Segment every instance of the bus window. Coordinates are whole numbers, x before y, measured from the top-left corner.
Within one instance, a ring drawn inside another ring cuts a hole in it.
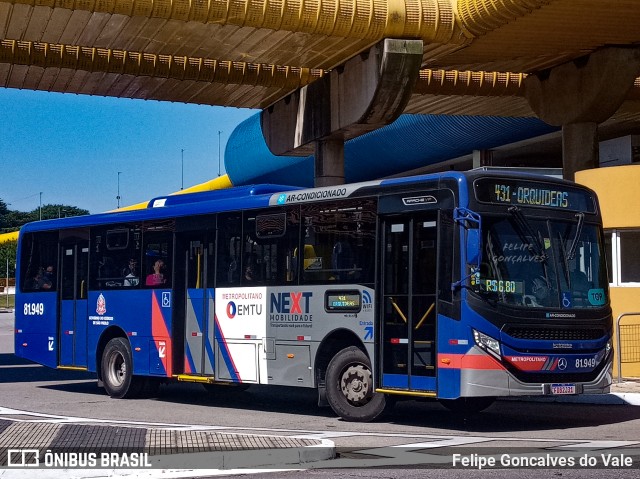
[[[91,235],[91,245],[92,249],[90,271],[90,285],[92,289],[136,288],[140,283],[140,260],[142,236],[140,225],[118,225],[105,228],[93,228]]]
[[[240,213],[220,214],[218,220],[217,259],[217,271],[216,286],[231,286],[239,284],[240,280],[241,254],[242,218]]]
[[[22,284],[19,286],[23,292],[40,291],[38,292],[55,291],[57,286],[57,277],[56,273],[58,263],[57,259],[58,235],[57,233],[41,233],[25,235],[22,245],[20,263],[22,268],[21,273]]]
[[[299,229],[298,209],[294,208],[275,214],[271,212],[264,214],[249,212],[245,214],[243,234],[242,271],[241,281],[243,285],[249,286],[253,284],[268,285],[274,285],[294,281],[293,257],[298,245]]]
[[[145,286],[153,288],[166,288],[171,287],[172,281],[172,274],[171,269],[173,234],[171,225],[166,225],[145,225],[143,236],[143,271],[142,275],[145,279]]]
[[[302,280],[304,284],[315,284],[323,282],[372,284],[374,280],[374,262],[370,256],[375,249],[376,210],[374,200],[356,200],[337,203],[307,204],[302,206],[302,215],[304,223],[303,237],[304,249]]]

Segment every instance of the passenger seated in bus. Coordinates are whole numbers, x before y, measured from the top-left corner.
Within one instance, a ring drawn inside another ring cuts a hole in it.
[[[122,274],[124,277],[124,286],[131,287],[139,285],[139,275],[137,269],[137,261],[133,258],[131,258],[127,266],[123,269]]]
[[[150,286],[160,286],[166,284],[167,281],[164,273],[165,265],[163,259],[157,259],[153,265],[153,272],[146,277],[145,285]]]
[[[253,282],[254,280],[254,274],[253,269],[251,265],[247,265],[245,269],[244,277],[244,281],[247,282]]]
[[[44,273],[44,268],[39,268],[35,276],[34,276],[31,289],[36,290],[50,290],[52,286],[51,282]]]
[[[44,274],[45,279],[49,281],[51,286],[50,287],[51,289],[55,289],[55,278],[54,269],[53,265],[48,265],[43,274]]]

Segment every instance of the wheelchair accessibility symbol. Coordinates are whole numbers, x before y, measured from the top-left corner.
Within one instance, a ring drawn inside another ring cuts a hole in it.
[[[570,292],[562,292],[562,307],[565,308],[571,308],[572,306],[572,296]]]
[[[171,293],[169,292],[163,292],[162,295],[162,307],[167,308],[171,306]]]

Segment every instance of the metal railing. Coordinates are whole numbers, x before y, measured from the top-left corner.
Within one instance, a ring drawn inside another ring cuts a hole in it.
[[[625,325],[625,339],[631,339],[633,344],[627,352],[632,356],[625,361],[626,363],[635,362],[640,362],[640,324],[634,325]],[[623,334],[620,323],[621,319],[626,316],[640,316],[640,312],[629,312],[627,313],[623,313],[618,316],[616,321],[617,335],[617,351],[618,383],[622,382],[622,375],[621,371],[622,367],[622,359],[623,353],[622,346],[622,338]]]

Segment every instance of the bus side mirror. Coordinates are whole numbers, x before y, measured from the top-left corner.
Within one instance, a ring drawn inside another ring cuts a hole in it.
[[[467,265],[471,266],[471,274],[465,276],[458,281],[453,282],[451,285],[452,291],[460,287],[479,270],[482,259],[482,246],[481,242],[482,220],[480,214],[463,207],[458,207],[454,209],[453,219],[466,233],[466,244],[463,251],[466,258],[464,259]]]
[[[467,232],[466,255],[466,260],[467,264],[475,266],[479,268],[481,261],[481,246],[480,231],[477,227],[473,229],[468,229]]]

